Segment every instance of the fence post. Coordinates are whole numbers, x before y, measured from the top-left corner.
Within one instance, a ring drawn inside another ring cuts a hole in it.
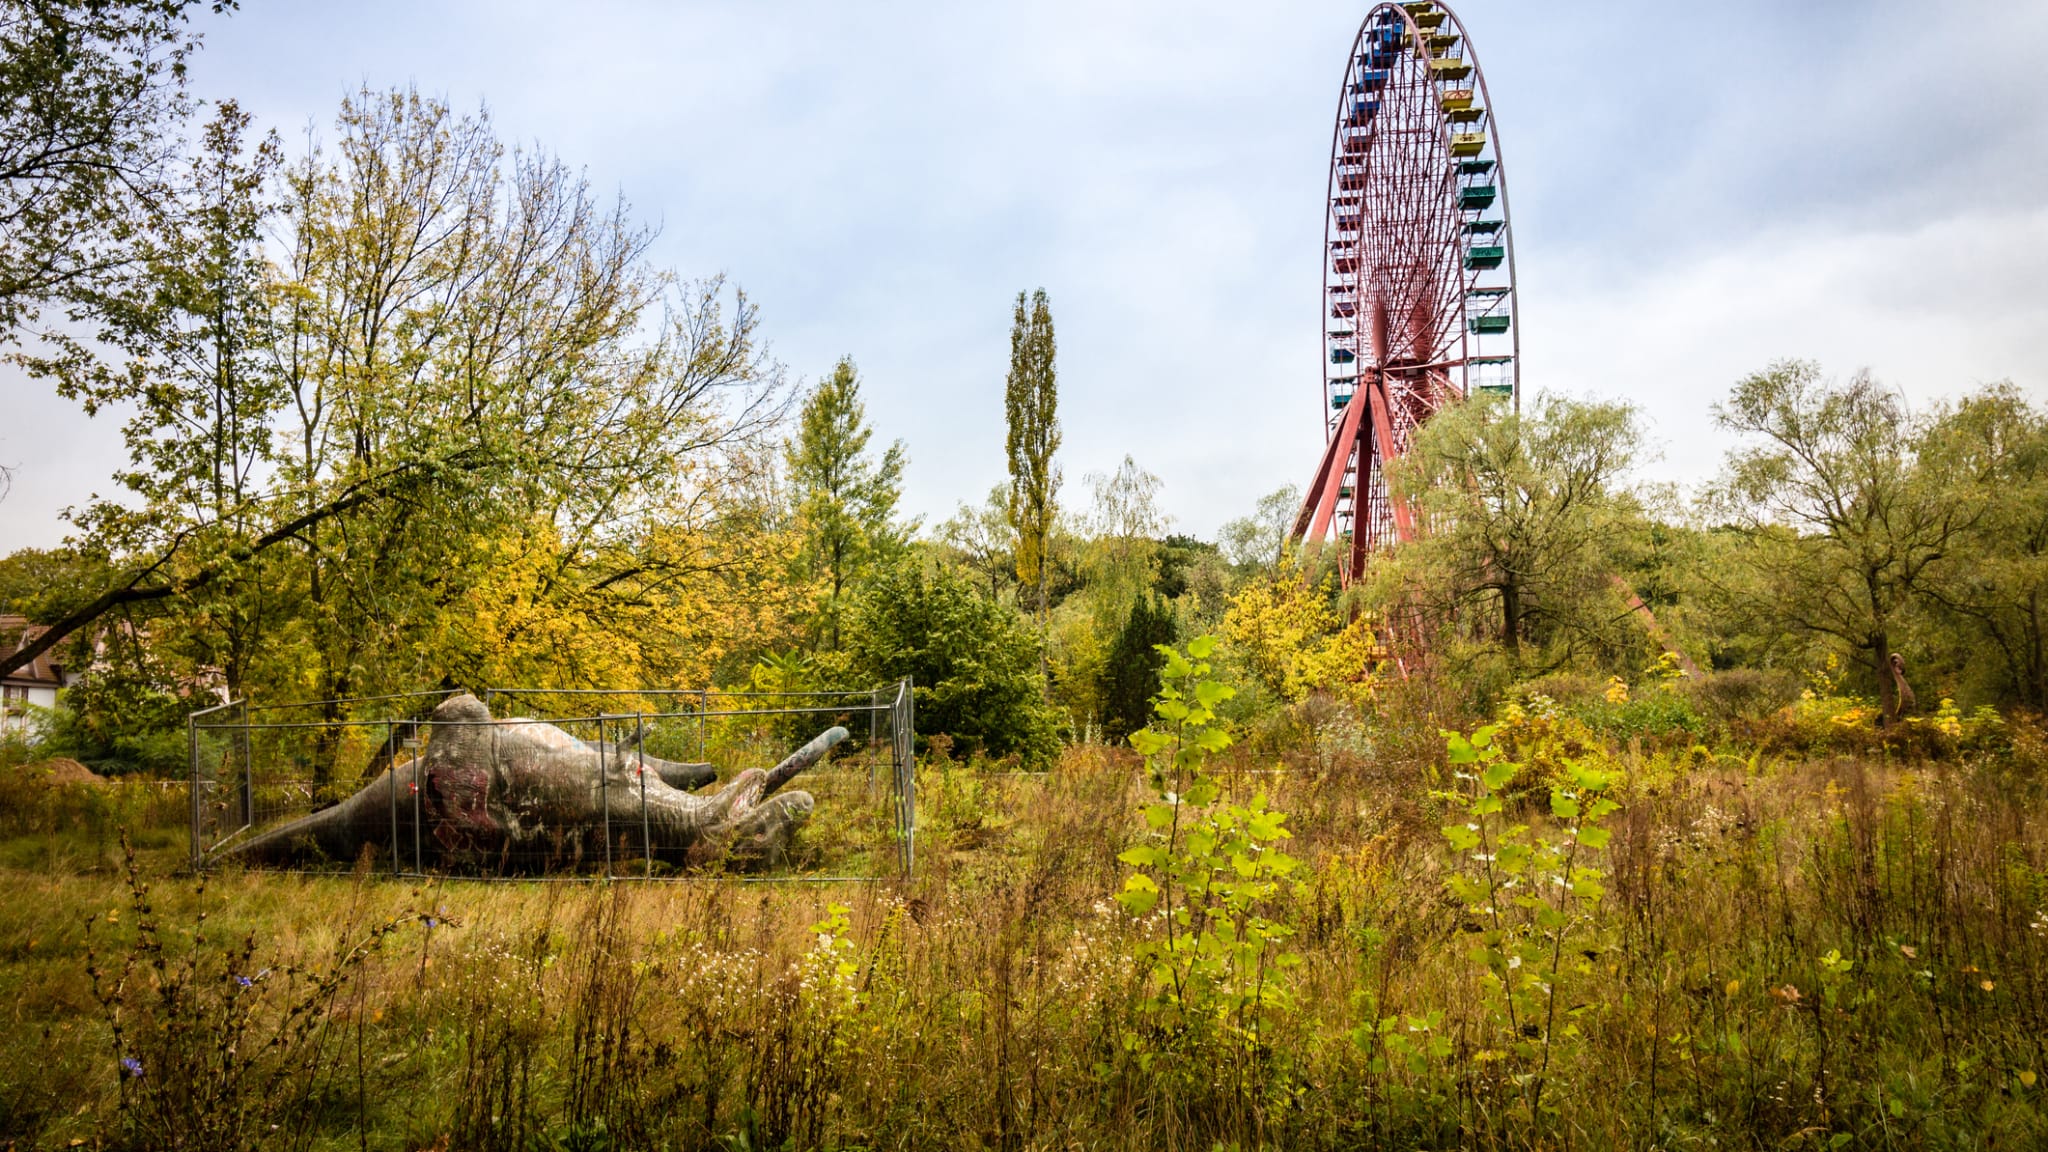
[[[241,801],[243,830],[247,831],[254,824],[253,777],[253,753],[246,699],[238,707],[240,723],[240,748],[242,755],[242,782]]]
[[[612,847],[610,835],[610,814],[608,792],[609,778],[605,738],[605,720],[601,712],[598,721],[597,745],[599,757],[601,802],[605,848],[605,878],[612,879]]]
[[[897,699],[892,710],[892,720],[895,767],[897,772],[897,798],[902,847],[900,861],[904,879],[908,880],[914,876],[916,819],[915,812],[914,712],[914,692],[911,678],[906,677],[899,682]]]
[[[188,720],[188,735],[190,782],[191,830],[191,864],[195,874],[201,869],[201,818],[200,765],[196,715],[189,715]]]
[[[881,687],[876,687],[869,691],[868,724],[868,739],[867,743],[869,771],[867,780],[868,798],[871,802],[876,778],[879,748],[876,740],[877,714],[881,709],[880,699]]]
[[[410,788],[413,805],[413,836],[415,852],[414,872],[424,874],[422,835],[423,817],[424,759],[415,748],[415,766],[414,779]],[[495,760],[496,746],[493,742],[492,750]]]
[[[647,808],[647,798],[646,779],[647,771],[645,747],[644,713],[636,713],[635,759],[640,786],[640,800],[643,843],[644,872],[648,878],[652,878],[652,858],[651,832]]]
[[[915,786],[915,703],[913,678],[906,677],[903,684],[906,793],[907,824],[905,877],[910,880],[914,875],[915,853],[915,838],[917,822]]]
[[[387,772],[387,807],[389,818],[391,841],[391,867],[394,878],[401,875],[401,860],[397,814],[396,777],[395,763]],[[417,777],[417,766],[414,773]]]

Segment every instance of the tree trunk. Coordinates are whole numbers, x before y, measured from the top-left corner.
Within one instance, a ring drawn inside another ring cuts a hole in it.
[[[1889,662],[1889,650],[1888,631],[1880,628],[1872,635],[1867,648],[1870,655],[1870,665],[1877,681],[1880,726],[1888,726],[1898,717],[1898,700],[1893,683],[1892,671]]]
[[[2025,633],[2027,644],[2029,683],[2020,689],[2037,709],[2048,710],[2048,644],[2044,644],[2044,635],[2039,594],[2029,595]]]
[[[1511,578],[1502,582],[1501,591],[1503,626],[1503,641],[1514,663],[1519,667],[1521,639],[1519,624],[1521,616],[1521,592],[1518,581]]]
[[[1039,602],[1041,686],[1046,703],[1051,704],[1049,669],[1049,593],[1047,575],[1048,568],[1044,541],[1042,537],[1038,548],[1039,556],[1038,590]]]

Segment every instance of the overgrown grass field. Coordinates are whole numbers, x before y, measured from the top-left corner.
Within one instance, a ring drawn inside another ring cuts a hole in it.
[[[1173,996],[1166,915],[1133,916],[1123,900],[1163,782],[1131,752],[1075,746],[1044,776],[996,774],[934,754],[921,765],[920,874],[908,884],[409,882],[376,876],[184,875],[179,805],[139,784],[51,787],[15,778],[8,786],[0,976],[10,1042],[0,1046],[0,1132],[13,1148],[505,1148],[2036,1148],[2048,1146],[2048,856],[2037,731],[2015,723],[1996,740],[1771,752],[1598,730],[1539,704],[1510,711],[1476,742],[1307,719],[1280,747],[1234,748],[1206,760],[1218,812],[1265,794],[1296,866],[1253,894],[1272,947],[1253,956],[1262,983],[1249,995]],[[1547,848],[1574,868],[1532,901],[1503,878]],[[1614,811],[1559,816],[1558,798],[1598,794]]]

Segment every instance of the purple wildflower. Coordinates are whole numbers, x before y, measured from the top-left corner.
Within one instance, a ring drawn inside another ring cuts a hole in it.
[[[237,976],[236,980],[239,986],[243,988],[247,988],[252,986],[253,982],[251,978],[247,976]]]
[[[119,1062],[122,1074],[130,1079],[140,1079],[143,1075],[143,1067],[139,1059],[132,1057],[122,1057]]]

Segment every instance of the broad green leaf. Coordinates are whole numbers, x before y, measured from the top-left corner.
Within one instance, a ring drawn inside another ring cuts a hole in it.
[[[1553,816],[1560,819],[1571,819],[1579,816],[1581,811],[1579,801],[1563,789],[1553,789],[1551,797],[1551,811]]]
[[[1442,832],[1454,851],[1467,851],[1477,846],[1480,842],[1480,836],[1477,828],[1467,825],[1452,825],[1442,828]]]
[[[1149,728],[1132,732],[1128,739],[1132,746],[1140,755],[1149,757],[1162,752],[1172,745],[1172,738],[1166,734]]]
[[[1157,905],[1160,895],[1157,885],[1144,875],[1136,874],[1127,878],[1122,892],[1118,893],[1118,900],[1128,913],[1134,916],[1142,916],[1150,912]]]
[[[1496,791],[1506,786],[1514,777],[1519,765],[1509,762],[1497,762],[1486,766],[1481,775],[1482,782],[1489,791]]]
[[[1150,845],[1137,845],[1119,854],[1118,859],[1123,862],[1138,867],[1158,867],[1166,862],[1166,851],[1162,848]]]
[[[1591,827],[1580,827],[1578,834],[1579,842],[1588,848],[1597,849],[1602,849],[1607,846],[1611,838],[1611,831],[1605,828]]]
[[[1195,637],[1189,641],[1187,648],[1188,655],[1196,659],[1206,659],[1214,652],[1216,641],[1215,636],[1204,634]]]

